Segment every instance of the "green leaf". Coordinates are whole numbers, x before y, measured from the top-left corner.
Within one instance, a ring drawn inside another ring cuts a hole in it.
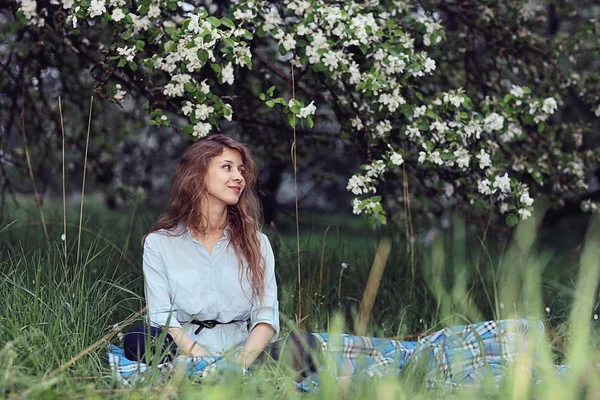
[[[427,116],[432,119],[440,119],[439,115],[432,110],[428,109],[425,114]]]
[[[184,88],[186,92],[190,93],[194,93],[196,90],[196,89],[195,85],[191,82],[187,82],[184,84]]]
[[[273,100],[269,100],[264,104],[268,105],[266,106],[270,108],[274,107],[275,103],[275,101]]]
[[[290,113],[289,115],[288,113],[288,122],[289,124],[292,128],[296,126],[297,121],[294,113]]]
[[[165,52],[169,53],[177,50],[177,46],[173,41],[169,41],[164,44],[164,46]]]
[[[463,104],[462,104],[464,108],[468,109],[466,110],[471,110],[473,107],[472,102],[469,97],[463,94],[462,96],[464,100]]]
[[[138,51],[142,51],[143,50],[145,46],[145,42],[141,40],[136,40],[136,48]]]
[[[148,121],[149,125],[156,125],[156,121],[154,120],[150,120]]]
[[[183,128],[183,132],[186,134],[192,134],[193,132],[193,125],[188,125]]]
[[[377,214],[377,218],[380,224],[381,223],[382,225],[386,225],[387,221],[386,216],[382,214]]]
[[[211,65],[211,69],[212,68],[214,72],[219,73],[220,73],[222,69],[220,65],[216,63],[212,63]]]
[[[513,213],[511,213],[506,216],[505,221],[506,225],[510,227],[514,227],[515,226],[519,223],[519,219],[517,215]]]
[[[253,40],[253,36],[251,32],[246,30],[243,36],[245,39],[249,41]]]
[[[138,69],[138,65],[135,62],[132,61],[128,62],[128,64],[129,68],[133,71],[136,71]]]
[[[266,91],[268,92],[266,92],[269,97],[272,97],[274,93],[275,87],[276,86],[272,86]]]
[[[227,27],[232,28],[230,29],[235,29],[235,25],[233,21],[228,18],[225,17],[220,19],[221,23]]]
[[[264,93],[260,93],[259,96],[258,96],[261,101],[265,101],[266,97]]]
[[[313,120],[311,116],[307,116],[306,119],[307,123],[309,127],[309,128],[313,128],[314,124]]]
[[[205,50],[204,49],[200,49],[199,51],[198,49],[197,55],[198,59],[203,62],[203,63],[207,61],[209,57],[209,53]]]
[[[121,59],[118,64],[119,69],[120,68],[125,66],[127,62],[125,59]]]
[[[207,18],[207,20],[214,28],[218,28],[221,24],[221,20],[212,16],[211,16]]]

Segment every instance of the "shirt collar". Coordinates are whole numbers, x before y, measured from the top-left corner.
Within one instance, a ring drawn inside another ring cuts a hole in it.
[[[226,226],[223,231],[223,237],[219,240],[225,239],[229,240],[231,237],[231,228],[230,230],[229,226]],[[196,240],[191,234],[189,226],[186,226],[185,230],[185,234],[187,234],[191,239]]]

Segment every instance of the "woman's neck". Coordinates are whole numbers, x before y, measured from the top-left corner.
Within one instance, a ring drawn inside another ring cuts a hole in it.
[[[206,233],[209,234],[219,233],[223,231],[227,223],[227,208],[224,206],[217,206],[207,201],[202,207],[202,212],[206,217],[208,221],[208,225],[206,227]]]

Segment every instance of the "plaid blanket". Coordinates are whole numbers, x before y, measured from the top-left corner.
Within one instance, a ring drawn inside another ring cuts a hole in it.
[[[427,370],[428,382],[441,382],[445,385],[467,384],[491,376],[499,383],[510,362],[529,350],[528,332],[532,329],[543,330],[543,325],[540,321],[518,320],[486,321],[475,324],[449,327],[424,337],[418,341],[403,341],[341,334],[313,333],[312,335],[320,342],[323,362],[319,369],[322,372],[334,373],[339,382],[350,381],[401,373],[408,365],[420,365]],[[242,374],[247,373],[242,368],[220,356],[188,357],[179,356],[172,362],[157,365],[155,369],[159,375],[177,368],[183,363],[188,373],[203,379],[216,371],[236,371]],[[149,369],[147,365],[127,359],[120,348],[111,345],[108,352],[108,359],[111,369],[118,379],[129,385],[137,379],[142,379]],[[304,391],[314,391],[319,385],[317,372],[297,384],[298,388]]]

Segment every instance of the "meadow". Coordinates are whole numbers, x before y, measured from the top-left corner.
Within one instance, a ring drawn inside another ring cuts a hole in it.
[[[0,224],[0,396],[8,398],[160,398],[326,398],[477,398],[600,398],[599,303],[597,285],[600,271],[599,226],[595,221],[572,221],[541,230],[534,218],[521,225],[514,235],[468,226],[457,218],[447,230],[420,229],[414,238],[413,246],[407,246],[404,232],[390,228],[374,230],[363,220],[348,216],[302,212],[300,218],[300,241],[296,241],[294,217],[286,215],[275,225],[265,227],[275,252],[283,332],[284,336],[299,326],[306,331],[356,332],[355,321],[377,248],[383,237],[392,241],[391,250],[365,333],[372,336],[413,340],[447,326],[491,319],[530,318],[543,320],[547,331],[534,339],[535,351],[525,362],[536,367],[533,379],[521,372],[522,363],[514,362],[500,386],[487,382],[472,386],[443,388],[425,385],[426,372],[418,368],[406,369],[399,376],[369,380],[350,389],[336,384],[335,378],[323,373],[320,391],[307,394],[298,393],[286,371],[270,364],[243,379],[228,377],[200,383],[176,372],[165,381],[149,380],[128,388],[114,379],[106,361],[106,343],[118,344],[122,331],[143,321],[137,313],[144,307],[141,271],[141,239],[158,214],[139,207],[108,211],[100,199],[88,197],[80,230],[79,225],[79,202],[68,203],[65,242],[62,203],[43,205],[48,241],[36,206],[26,198],[19,209],[10,205]],[[568,373],[559,378],[553,376],[553,364],[570,364]],[[298,290],[298,247],[300,251],[300,294]]]

